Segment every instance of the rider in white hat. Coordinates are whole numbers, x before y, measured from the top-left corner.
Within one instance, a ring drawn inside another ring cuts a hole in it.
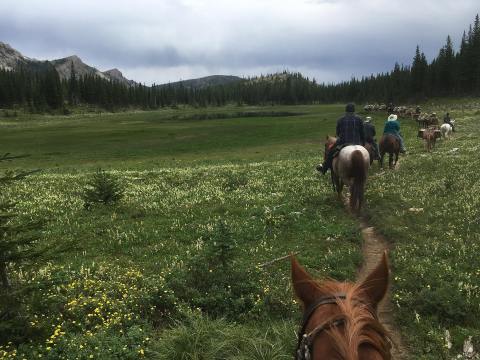
[[[391,114],[385,123],[384,132],[384,134],[391,134],[395,136],[399,139],[400,143],[400,152],[405,154],[406,150],[403,139],[400,132],[400,124],[397,120],[397,115],[395,114]]]

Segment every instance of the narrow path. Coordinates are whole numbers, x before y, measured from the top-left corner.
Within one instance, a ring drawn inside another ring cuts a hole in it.
[[[371,271],[377,266],[385,250],[390,250],[391,246],[383,236],[377,233],[373,227],[369,225],[364,217],[355,215],[360,223],[360,227],[362,235],[362,247],[363,265],[359,270],[357,276],[359,280],[366,278]],[[378,306],[378,316],[380,321],[384,326],[390,335],[392,342],[392,360],[405,360],[409,359],[408,353],[407,349],[403,343],[400,332],[397,328],[392,315],[395,310],[391,301],[391,292],[389,287],[385,296]],[[351,213],[349,206],[349,192],[342,198],[347,211]],[[399,163],[396,166],[398,169]]]
[[[361,216],[353,215],[356,216],[360,223],[360,227],[362,235],[362,247],[363,265],[359,270],[357,276],[359,280],[366,278],[371,271],[377,266],[385,250],[390,250],[391,246],[384,237],[376,232],[374,227],[370,226],[365,218]],[[394,308],[391,299],[390,286],[385,296],[378,306],[378,316],[380,321],[388,332],[393,343],[391,352],[392,360],[406,360],[410,358],[407,349],[402,340],[401,334],[394,321],[393,316]],[[342,197],[344,204],[347,211],[352,214],[349,207],[349,200],[350,194],[348,193]],[[386,171],[393,171],[387,169],[371,176],[381,176]],[[400,166],[400,158],[394,168],[394,170],[398,170]]]
[[[363,241],[362,248],[363,259],[364,259],[363,265],[358,274],[359,279],[365,278],[379,262],[384,251],[390,249],[388,242],[380,235],[376,233],[373,227],[369,226],[365,220],[360,219],[360,223]],[[378,310],[378,314],[380,321],[385,327],[389,333],[393,342],[392,353],[392,360],[403,360],[408,359],[408,353],[404,345],[399,331],[396,327],[392,315],[394,309],[391,300],[391,293],[388,289],[386,296],[379,305]]]

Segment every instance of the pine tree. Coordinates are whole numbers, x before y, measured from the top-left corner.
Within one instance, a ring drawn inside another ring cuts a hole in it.
[[[455,77],[454,68],[455,55],[454,54],[452,42],[449,35],[447,38],[446,44],[443,49],[442,61],[441,65],[439,69],[440,82],[440,86],[442,91],[442,95],[449,95],[453,94]]]
[[[418,44],[416,50],[411,69],[411,86],[416,98],[423,98],[425,94],[426,87],[427,73],[428,65],[425,56],[423,52],[421,53]]]
[[[0,277],[1,285],[5,291],[11,287],[11,284],[8,272],[8,268],[39,257],[46,249],[40,249],[36,244],[38,237],[38,231],[41,227],[41,222],[24,222],[20,223],[16,220],[18,216],[13,210],[16,203],[10,200],[7,189],[14,183],[37,171],[26,171],[20,172],[6,171],[0,178],[1,193],[0,202]],[[0,162],[20,158],[6,154],[0,157]]]
[[[472,37],[470,47],[470,57],[471,57],[470,61],[471,65],[472,81],[472,88],[476,95],[480,94],[480,19],[477,13],[475,20],[472,32]]]
[[[469,83],[469,70],[468,66],[469,62],[468,57],[468,50],[469,52],[468,46],[469,46],[465,30],[462,37],[459,53],[456,56],[456,70],[455,72],[457,80],[457,91],[461,94],[469,93],[468,92],[470,88]]]
[[[75,70],[73,61],[72,60],[70,74],[70,78],[68,82],[68,100],[70,104],[71,105],[75,105],[77,104],[78,90],[78,84]]]
[[[52,66],[52,69],[47,70],[44,75],[43,82],[43,90],[45,95],[45,99],[48,106],[53,109],[57,109],[63,107],[63,97],[62,88],[59,76],[56,70]]]

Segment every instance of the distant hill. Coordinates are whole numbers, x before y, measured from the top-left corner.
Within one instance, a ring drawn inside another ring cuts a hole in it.
[[[0,42],[0,68],[11,70],[13,70],[21,66],[31,70],[41,70],[53,65],[58,73],[61,79],[65,80],[71,78],[72,63],[75,72],[78,76],[95,75],[106,80],[113,80],[118,81],[127,85],[134,85],[135,82],[124,77],[122,73],[117,69],[113,69],[103,72],[91,66],[84,63],[79,57],[75,55],[64,58],[47,61],[42,61],[25,56],[6,43]]]
[[[201,89],[209,87],[209,86],[224,85],[236,82],[242,81],[243,79],[239,77],[235,76],[227,75],[212,75],[210,76],[193,79],[179,81],[165,84],[157,85],[157,87],[164,87],[168,86],[177,87],[181,87],[197,89]]]

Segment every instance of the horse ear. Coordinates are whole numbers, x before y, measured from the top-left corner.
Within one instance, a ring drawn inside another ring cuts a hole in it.
[[[359,288],[365,295],[369,303],[376,309],[378,303],[382,300],[386,293],[388,288],[389,278],[389,266],[388,262],[387,251],[384,251],[382,258],[380,262],[377,266],[367,277],[361,284]]]
[[[298,262],[295,256],[291,254],[290,258],[291,262],[292,279],[292,283],[295,294],[302,303],[305,309],[312,304],[319,296],[320,291],[315,281],[305,270]]]
[[[327,134],[326,136],[326,140],[329,140],[330,136],[330,135]]]

